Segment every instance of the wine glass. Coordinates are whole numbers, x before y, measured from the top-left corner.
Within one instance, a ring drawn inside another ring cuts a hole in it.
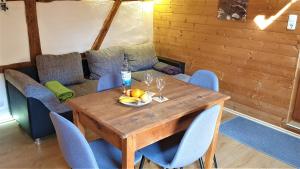
[[[166,84],[165,80],[161,77],[158,77],[156,80],[157,89],[159,90],[159,97],[162,102],[163,100],[162,91]]]
[[[153,80],[153,76],[151,72],[146,72],[144,75],[144,82],[147,86],[147,93],[149,93],[149,89]]]

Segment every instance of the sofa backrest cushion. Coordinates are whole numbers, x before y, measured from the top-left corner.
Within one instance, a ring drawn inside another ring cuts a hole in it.
[[[127,56],[129,60],[129,63],[131,71],[137,71],[149,69],[158,62],[158,58],[157,58],[153,44],[149,43],[147,43],[145,44],[133,45],[124,47],[125,56]]]
[[[56,80],[63,84],[64,85],[69,85],[76,84],[84,82],[84,75],[82,65],[82,61],[80,53],[75,52],[73,53],[66,54],[60,55],[39,55],[36,57],[36,61],[39,78],[41,83],[43,84],[47,82],[52,80]]]
[[[124,51],[122,47],[114,46],[116,47],[111,47],[103,49],[97,50],[98,51],[93,50],[87,51],[85,54],[87,59],[91,74],[91,79],[98,79],[102,76],[106,74],[119,74],[121,70],[122,65],[124,58]]]

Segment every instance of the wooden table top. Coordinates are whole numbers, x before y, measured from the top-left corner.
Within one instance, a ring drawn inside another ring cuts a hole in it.
[[[212,105],[228,100],[230,97],[220,93],[198,87],[178,80],[171,77],[165,76],[166,84],[162,95],[170,99],[163,103],[159,103],[153,100],[153,102],[148,105],[141,107],[131,107],[123,105],[117,101],[121,93],[121,89],[114,89],[82,96],[69,100],[68,103],[71,107],[80,113],[83,113],[92,118],[99,123],[109,128],[122,138],[125,138],[129,136],[160,125],[161,124],[184,116],[188,114],[200,111]],[[136,88],[145,89],[146,87],[144,83],[138,82],[131,87]],[[154,80],[151,87],[152,91],[157,93],[156,84]]]

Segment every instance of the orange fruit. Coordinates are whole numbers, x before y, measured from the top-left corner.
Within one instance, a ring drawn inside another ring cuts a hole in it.
[[[129,90],[126,90],[125,95],[129,97],[131,96],[131,89],[127,89]]]
[[[139,89],[132,89],[131,92],[131,96],[134,97],[139,97],[143,95],[144,93],[144,91]]]

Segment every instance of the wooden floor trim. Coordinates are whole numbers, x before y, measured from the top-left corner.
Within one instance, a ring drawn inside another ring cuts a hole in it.
[[[289,135],[300,139],[300,135],[283,128],[279,127],[274,125],[258,119],[252,117],[237,111],[233,110],[229,108],[224,107],[224,111],[228,112],[247,119],[258,123],[271,128],[284,133]]]
[[[300,123],[292,120],[291,121],[287,123],[287,126],[300,130]]]

